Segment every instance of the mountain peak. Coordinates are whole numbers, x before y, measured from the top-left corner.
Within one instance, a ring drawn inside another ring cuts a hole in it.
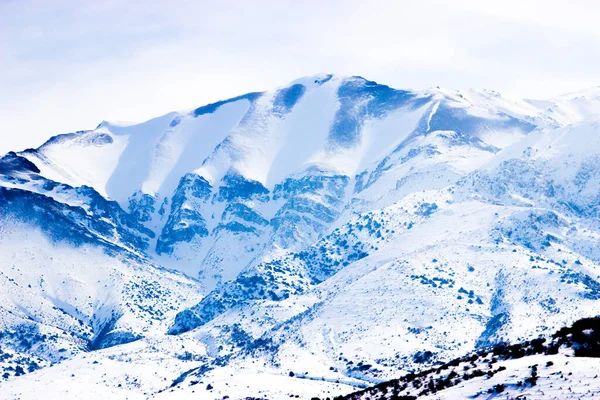
[[[310,87],[317,85],[317,86],[325,83],[333,79],[340,79],[340,77],[333,74],[325,73],[321,73],[315,75],[302,77],[294,80],[290,82],[286,85],[284,87],[292,86],[297,84],[301,84],[305,86]]]

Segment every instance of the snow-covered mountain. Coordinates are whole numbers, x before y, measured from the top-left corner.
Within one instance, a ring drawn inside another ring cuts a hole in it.
[[[183,112],[173,112],[140,124],[102,122],[96,129],[55,136],[38,148],[9,153],[0,159],[0,339],[1,390],[21,399],[35,397],[30,388],[44,385],[55,397],[75,396],[85,388],[88,397],[164,397],[202,394],[203,398],[316,396],[333,397],[502,342],[518,342],[546,335],[580,318],[600,315],[600,88],[547,100],[510,100],[493,91],[397,90],[362,78],[322,75],[300,79],[273,91],[246,94]]]

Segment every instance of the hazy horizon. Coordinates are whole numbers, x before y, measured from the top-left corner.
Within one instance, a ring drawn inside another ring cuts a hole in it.
[[[268,90],[300,77],[321,73],[361,76],[397,88],[421,89],[438,86],[450,89],[488,88],[509,97],[546,98],[598,85],[597,72],[600,66],[600,30],[593,20],[600,5],[586,1],[557,4],[509,1],[480,3],[468,0],[455,1],[450,6],[438,0],[393,2],[382,1],[367,5],[357,1],[320,3],[315,1],[301,3],[263,1],[253,5],[237,2],[179,2],[175,5],[156,0],[145,2],[110,0],[89,2],[0,1],[0,86],[1,132],[0,153],[37,146],[52,135],[93,128],[103,120],[143,121],[170,111],[191,108],[251,91]]]

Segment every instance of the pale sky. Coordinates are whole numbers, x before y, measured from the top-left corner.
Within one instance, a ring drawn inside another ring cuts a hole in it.
[[[54,134],[93,128],[103,120],[141,121],[175,110],[187,109],[248,92],[273,89],[299,77],[325,72],[343,75],[358,75],[398,88],[422,88],[440,86],[451,89],[482,88],[494,89],[510,97],[544,98],[600,85],[600,5],[598,1],[476,0],[398,0],[392,1],[318,0],[188,1],[168,0],[0,0],[0,153],[37,146]]]

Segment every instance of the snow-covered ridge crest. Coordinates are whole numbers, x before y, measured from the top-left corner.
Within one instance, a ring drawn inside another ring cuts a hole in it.
[[[69,169],[88,169],[90,174],[82,177],[86,184],[125,204],[129,193],[125,193],[121,186],[127,186],[128,191],[140,189],[149,194],[155,195],[163,185],[170,186],[168,177],[171,173],[181,176],[176,165],[185,165],[188,173],[203,168],[207,175],[210,169],[214,176],[206,177],[211,183],[219,180],[227,169],[232,168],[243,175],[267,185],[267,173],[254,172],[249,164],[264,163],[263,159],[271,160],[269,169],[278,170],[282,167],[292,173],[314,158],[313,163],[320,159],[318,154],[326,150],[332,144],[329,138],[333,118],[340,105],[335,92],[342,82],[349,84],[354,81],[369,82],[361,78],[345,78],[325,74],[300,79],[272,92],[253,93],[222,101],[191,111],[172,113],[138,124],[125,122],[102,122],[95,131],[78,133],[87,139],[78,138],[74,135],[61,135],[43,145],[39,150],[58,166],[69,162]],[[301,138],[306,142],[315,142],[313,149],[307,148],[295,161],[273,163],[280,149],[284,155],[290,141],[308,133],[312,136]],[[410,93],[422,98],[434,95],[453,101],[453,106],[464,108],[469,104],[458,95],[437,90]],[[79,160],[67,161],[58,148],[60,143],[88,153]],[[276,120],[269,122],[264,118],[272,112],[281,115],[292,111],[288,117],[295,120],[288,123],[292,128],[271,126]],[[313,125],[298,127],[297,122],[307,120],[306,115],[301,115],[307,103],[312,103],[309,112]],[[101,161],[90,157],[94,153],[85,147],[104,144]],[[131,170],[131,164],[119,165],[120,158],[133,159],[137,169]],[[191,155],[182,150],[190,146],[197,151],[204,149],[205,153]],[[361,96],[357,93],[348,93],[355,96],[353,105],[360,108]],[[265,140],[254,146],[244,144],[243,140]],[[128,170],[128,179],[122,177],[124,168]],[[304,87],[307,93],[292,88]],[[251,153],[257,148],[262,148],[260,153]],[[319,115],[323,115],[323,120],[314,120]],[[367,117],[375,115],[367,109]],[[378,91],[374,91],[368,96],[376,96]],[[284,148],[277,143],[286,142]],[[62,178],[70,184],[69,177]],[[254,104],[254,109],[250,109],[250,103]],[[98,136],[103,133],[109,136]]]

